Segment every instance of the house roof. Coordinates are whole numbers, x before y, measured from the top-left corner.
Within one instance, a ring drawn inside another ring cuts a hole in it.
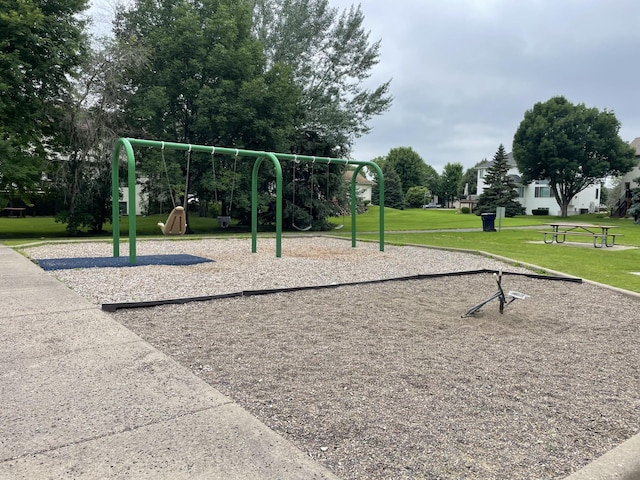
[[[636,137],[630,144],[635,150],[636,152],[636,156],[640,156],[640,137]]]
[[[521,176],[513,174],[509,175],[508,175],[514,183],[519,184],[521,184],[522,180]]]
[[[367,179],[367,178],[360,174],[358,174],[356,178],[356,184],[361,185],[373,185],[374,182],[371,181]],[[348,170],[344,172],[344,178],[345,180],[350,182],[352,178],[354,171],[352,170]]]
[[[507,154],[507,165],[510,167],[516,167],[517,165],[513,156],[512,152],[511,152]],[[492,160],[487,161],[482,163],[475,168],[489,168],[494,162],[493,158]]]

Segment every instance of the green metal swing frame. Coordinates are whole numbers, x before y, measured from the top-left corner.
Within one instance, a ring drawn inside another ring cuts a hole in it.
[[[318,157],[239,149],[129,138],[119,138],[114,147],[112,157],[112,201],[113,257],[120,257],[120,216],[119,205],[120,189],[119,168],[122,151],[126,157],[129,212],[135,212],[128,217],[129,234],[129,263],[135,266],[137,251],[136,227],[136,167],[134,146],[200,152],[212,154],[225,154],[251,158],[255,158],[252,174],[252,209],[251,220],[252,242],[252,253],[257,253],[258,211],[258,173],[263,160],[270,160],[274,165],[276,180],[276,258],[282,257],[282,171],[280,160],[291,160],[352,165],[356,167],[351,181],[351,201],[352,247],[356,248],[356,224],[357,204],[356,177],[365,166],[375,171],[378,177],[379,193],[379,250],[384,252],[384,176],[379,166],[373,162],[325,157]]]

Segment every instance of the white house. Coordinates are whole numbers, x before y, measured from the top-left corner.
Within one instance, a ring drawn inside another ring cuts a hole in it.
[[[621,182],[623,187],[623,194],[626,189],[632,189],[640,187],[640,184],[636,181],[640,176],[640,137],[636,137],[630,144],[636,151],[636,165],[631,171],[626,174],[621,178]]]
[[[135,187],[136,191],[136,210],[135,214],[138,216],[146,214],[148,210],[148,194],[143,191],[143,185],[137,182]],[[120,213],[122,215],[129,215],[129,188],[126,186],[121,186],[120,191],[121,195],[119,203]]]
[[[544,180],[538,180],[526,185],[522,185],[521,173],[518,169],[512,154],[509,153],[507,159],[509,169],[507,173],[514,181],[519,195],[517,200],[526,208],[526,214],[530,215],[534,209],[547,208],[550,215],[561,215],[561,210],[553,195],[548,181]],[[568,215],[597,212],[600,204],[601,184],[597,183],[588,187],[584,190],[574,196],[568,208]],[[483,179],[493,162],[493,160],[482,163],[478,166],[477,179],[477,192],[479,196],[487,186]]]
[[[358,197],[361,201],[371,203],[372,198],[372,194],[373,182],[364,177],[361,173],[356,178],[356,193]],[[352,170],[346,170],[344,174],[344,179],[350,187],[354,171]]]

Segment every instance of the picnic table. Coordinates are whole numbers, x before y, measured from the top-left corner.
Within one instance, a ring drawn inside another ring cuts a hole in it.
[[[25,217],[26,213],[26,208],[24,207],[19,208],[15,207],[6,207],[2,210],[7,212],[7,216],[24,217]]]
[[[581,224],[573,223],[550,223],[546,225],[551,226],[551,231],[542,231],[544,243],[549,244],[555,243],[560,244],[565,243],[567,236],[585,236],[593,238],[594,248],[611,247],[615,246],[616,237],[624,236],[621,234],[610,233],[609,229],[616,228],[615,226],[607,225]]]

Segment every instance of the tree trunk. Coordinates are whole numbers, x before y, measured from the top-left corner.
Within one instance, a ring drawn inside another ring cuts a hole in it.
[[[568,206],[572,197],[567,198],[558,191],[557,185],[553,184],[551,186],[551,190],[557,203],[561,209],[561,217],[568,217]]]

